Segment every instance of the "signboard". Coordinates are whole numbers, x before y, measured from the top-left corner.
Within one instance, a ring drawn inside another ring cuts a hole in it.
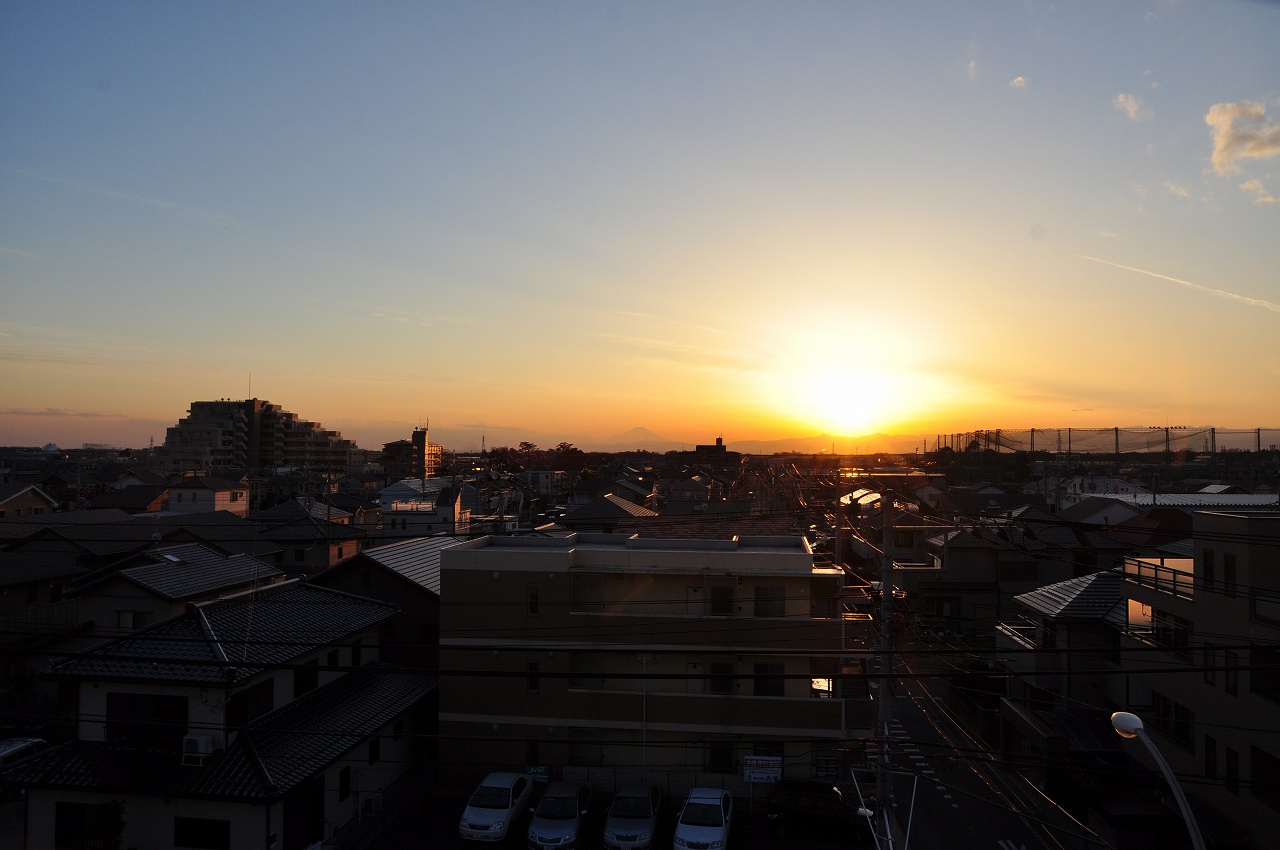
[[[778,756],[746,756],[743,763],[744,769],[744,780],[749,783],[772,783],[780,780],[782,771],[782,758]]]
[[[549,781],[549,771],[547,765],[524,765],[524,773],[532,778],[535,783],[545,783]]]

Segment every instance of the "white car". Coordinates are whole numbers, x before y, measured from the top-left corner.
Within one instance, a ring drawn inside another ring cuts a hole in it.
[[[618,792],[608,810],[603,831],[603,843],[605,850],[650,850],[654,843],[656,827],[661,805],[661,796],[657,786],[636,784],[623,786]]]
[[[514,821],[521,816],[528,804],[533,784],[529,777],[516,773],[495,772],[486,776],[469,800],[459,820],[459,834],[462,839],[481,841],[502,841],[508,834]]]
[[[678,816],[672,845],[680,850],[721,850],[726,847],[732,822],[733,808],[733,798],[726,790],[711,788],[692,788]]]

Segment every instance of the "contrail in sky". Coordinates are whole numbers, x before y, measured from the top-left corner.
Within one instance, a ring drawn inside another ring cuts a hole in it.
[[[170,210],[193,217],[217,226],[239,229],[246,229],[244,224],[231,217],[204,209],[150,197],[111,190],[68,179],[49,176],[19,168],[10,170],[21,175],[45,182],[63,186],[98,195],[115,198],[138,204]]]
[[[1116,263],[1086,255],[1075,254],[1077,257],[1116,268],[1138,273],[1179,284],[1200,292],[1262,308],[1275,312],[1280,313],[1280,304],[1263,300],[1240,295],[1223,290],[1211,288],[1185,280],[1146,270]]]

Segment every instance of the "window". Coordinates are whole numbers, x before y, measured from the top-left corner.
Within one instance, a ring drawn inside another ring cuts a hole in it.
[[[339,801],[343,801],[349,798],[351,791],[351,766],[345,766],[339,771],[338,780],[338,797]]]
[[[755,617],[783,617],[785,613],[785,587],[756,587],[755,592]]]
[[[1213,589],[1216,584],[1216,573],[1215,554],[1214,550],[1206,549],[1202,552],[1202,578],[1205,589]]]
[[[1189,747],[1194,747],[1194,712],[1185,706],[1156,691],[1152,691],[1153,724],[1179,743]]]
[[[1238,752],[1230,747],[1225,747],[1225,771],[1224,782],[1226,790],[1233,794],[1239,794],[1239,756]]]
[[[274,680],[270,678],[235,693],[228,699],[226,709],[227,724],[232,727],[243,726],[274,708]]]
[[[175,848],[200,848],[204,850],[231,850],[231,822],[227,820],[183,817],[174,817],[174,836],[173,840]]]
[[[118,806],[110,804],[96,804],[72,802],[55,802],[55,824],[54,847],[58,850],[93,850],[107,846],[112,832],[120,829],[121,812]]]
[[[362,665],[362,650],[361,641],[357,639],[351,643],[351,667],[358,667]]]
[[[146,746],[161,746],[178,751],[188,730],[188,713],[187,698],[182,696],[151,694],[108,692],[106,696],[106,741]]]
[[[340,655],[339,650],[334,649],[327,652],[326,665],[331,668],[335,668],[339,666],[340,660]]]
[[[319,681],[319,659],[315,658],[308,661],[301,667],[293,671],[293,696],[296,698],[318,687]]]
[[[527,664],[527,692],[531,694],[538,694],[540,691],[539,666],[539,662],[530,660]]]
[[[344,556],[344,549],[343,545],[339,544],[337,548],[337,558],[341,560]]]
[[[1236,557],[1234,553],[1224,553],[1223,562],[1223,572],[1222,576],[1223,584],[1223,589],[1226,595],[1233,596],[1237,593],[1237,580]]]
[[[294,562],[301,562],[305,561],[306,554],[304,549],[294,549]]]
[[[1213,736],[1204,735],[1204,771],[1206,778],[1215,779],[1218,774],[1218,745],[1216,740]]]
[[[1158,609],[1152,609],[1152,637],[1158,643],[1182,655],[1188,655],[1193,625],[1189,620]]]
[[[380,760],[380,746],[381,740],[379,736],[374,736],[369,740],[368,751],[368,764],[372,765],[376,763]]]
[[[540,605],[539,588],[537,583],[529,583],[527,593],[527,613],[531,615],[535,615],[539,614]]]
[[[1202,651],[1203,658],[1202,661],[1204,683],[1211,685],[1216,684],[1216,672],[1215,667],[1217,652],[1213,645],[1205,645]]]
[[[1254,796],[1273,808],[1280,809],[1280,759],[1253,744],[1250,751],[1250,772],[1252,792]]]
[[[780,697],[785,695],[784,665],[780,663],[755,663],[754,668],[754,696]]]
[[[707,747],[707,771],[714,773],[732,773],[736,772],[733,743],[729,741],[709,741]]]
[[[731,616],[734,612],[734,588],[726,585],[714,585],[709,588],[708,607],[708,614],[715,616]]]
[[[1238,657],[1236,652],[1228,649],[1224,654],[1224,683],[1226,692],[1230,695],[1235,696],[1238,692],[1238,675],[1236,669],[1238,665]]]
[[[1250,692],[1280,703],[1280,651],[1273,647],[1251,647],[1250,652],[1250,664],[1251,670],[1249,678]]]
[[[725,662],[711,662],[708,666],[710,674],[708,682],[708,692],[714,694],[733,694],[734,690],[733,677],[733,664]]]

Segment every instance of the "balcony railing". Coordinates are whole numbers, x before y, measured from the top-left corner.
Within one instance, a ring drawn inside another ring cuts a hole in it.
[[[1158,561],[1137,559],[1131,559],[1125,561],[1125,573],[1126,579],[1144,587],[1150,587],[1160,592],[1167,593],[1183,599],[1194,599],[1194,573],[1167,566],[1163,558]],[[1177,559],[1179,563],[1189,564],[1191,559]]]

